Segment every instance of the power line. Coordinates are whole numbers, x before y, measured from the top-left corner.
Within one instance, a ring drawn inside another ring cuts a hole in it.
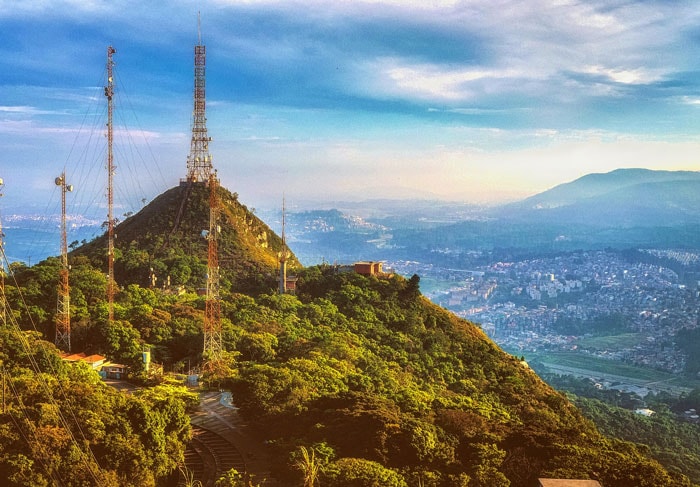
[[[54,406],[61,425],[70,437],[71,441],[80,452],[86,469],[95,481],[96,485],[100,485],[101,470],[78,420],[69,398],[60,380],[57,381],[57,386],[64,398],[68,411],[71,415],[75,426],[87,446],[87,453],[82,449],[67,421],[48,384],[35,358],[35,353],[12,313],[8,313],[8,328],[16,334],[32,369],[48,401]],[[8,265],[9,275],[15,285],[19,299],[25,310],[29,309],[14,274],[10,268],[4,249],[0,248],[2,263]],[[39,333],[30,313],[28,314],[33,330]],[[53,376],[58,377],[58,373],[48,361]],[[97,469],[97,473],[87,458],[88,454]],[[3,288],[3,294],[1,300],[7,303]]]

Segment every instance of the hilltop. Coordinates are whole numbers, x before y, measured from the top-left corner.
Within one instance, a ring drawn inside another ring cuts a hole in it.
[[[192,289],[201,288],[205,286],[207,258],[207,242],[205,235],[209,227],[209,187],[203,184],[196,183],[189,186],[185,184],[167,190],[138,212],[115,226],[115,279],[120,285],[137,284],[150,287],[151,272],[157,277],[156,286],[163,286],[169,281],[171,286],[182,286]],[[278,255],[283,245],[280,237],[238,200],[237,194],[219,186],[218,195],[221,207],[219,217],[219,261],[225,286],[236,291],[257,291],[275,288]],[[71,256],[88,256],[96,267],[106,268],[106,256],[107,238],[106,234],[72,251]],[[293,253],[288,260],[290,267],[300,266]]]

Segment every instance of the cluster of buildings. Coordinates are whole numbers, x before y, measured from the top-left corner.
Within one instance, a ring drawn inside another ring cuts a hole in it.
[[[543,297],[551,299],[556,298],[561,294],[566,294],[574,292],[581,292],[583,289],[583,282],[577,279],[559,279],[553,274],[548,274],[542,279],[538,274],[536,282],[529,283],[526,288],[518,287],[513,288],[511,293],[519,295],[524,291],[530,298],[536,301],[541,301]]]
[[[625,260],[618,252],[590,251],[541,258],[507,262],[495,262],[468,270],[443,269],[414,262],[391,263],[404,276],[416,271],[422,277],[422,284],[433,281],[432,289],[422,286],[424,293],[433,301],[463,317],[478,323],[500,345],[510,350],[533,351],[578,351],[605,358],[676,372],[684,370],[685,358],[674,345],[675,333],[681,329],[698,327],[698,286],[688,286],[681,282],[676,272],[666,267]],[[583,333],[569,334],[562,332],[562,323],[579,323],[581,328],[596,320],[604,320],[611,317],[624,320],[626,330],[645,337],[627,348],[605,349],[594,348],[582,349],[579,340]],[[676,252],[663,257],[675,256],[685,261],[694,262],[693,253]]]

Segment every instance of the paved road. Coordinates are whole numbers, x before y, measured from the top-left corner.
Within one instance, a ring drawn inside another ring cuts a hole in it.
[[[260,436],[244,422],[231,402],[230,393],[207,392],[202,394],[200,400],[200,410],[191,417],[193,427],[194,439],[186,453],[186,463],[189,469],[195,473],[195,478],[200,480],[204,487],[213,486],[216,480],[232,467],[241,472],[246,472],[254,476],[254,482],[266,487],[274,487],[278,485],[271,477],[269,456]]]

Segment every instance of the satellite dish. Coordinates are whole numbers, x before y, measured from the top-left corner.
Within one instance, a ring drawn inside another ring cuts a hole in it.
[[[68,192],[72,192],[73,190],[73,185],[68,185],[67,187],[66,185],[66,189]]]
[[[55,185],[60,186],[63,184],[63,180],[62,177],[56,177],[55,180]]]

